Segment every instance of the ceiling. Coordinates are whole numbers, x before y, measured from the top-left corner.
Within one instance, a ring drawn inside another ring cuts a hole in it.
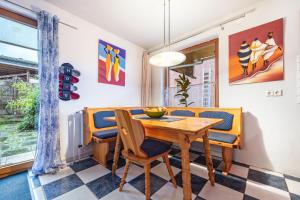
[[[59,7],[72,13],[77,16],[86,20],[102,28],[134,43],[146,49],[159,45],[163,42],[163,0],[75,0],[46,0],[49,2]],[[244,8],[248,7],[261,0],[226,0],[226,4],[224,0],[171,0],[171,38],[178,38],[186,34],[194,31],[215,20],[221,19],[225,16]]]

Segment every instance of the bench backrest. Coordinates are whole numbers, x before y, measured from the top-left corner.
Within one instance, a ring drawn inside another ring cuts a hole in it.
[[[237,135],[239,139],[239,146],[242,146],[242,140],[241,138],[243,137],[242,128],[243,121],[242,120],[242,108],[215,108],[195,107],[189,107],[187,108],[183,107],[177,108],[179,107],[168,107],[168,114],[172,115],[171,114],[171,113],[177,110],[187,110],[192,112],[195,113],[195,117],[214,116],[217,114],[222,116],[221,118],[225,117],[226,118],[230,118],[231,115],[232,117],[232,124],[227,124],[223,122],[223,124],[217,125],[214,129],[210,129],[210,131],[216,132],[220,132],[225,133]],[[227,119],[223,121],[231,121]]]
[[[126,110],[133,111],[134,115],[137,112],[141,112],[142,109],[138,107],[116,107],[96,108],[86,108],[88,107],[84,108],[84,145],[85,145],[89,144],[92,140],[92,136],[94,132],[102,130],[105,130],[117,128],[117,126],[116,122],[113,122],[105,120],[105,117],[111,117],[116,115],[114,113],[115,109],[121,108]]]
[[[185,110],[177,109],[178,110],[170,111],[170,115],[175,116],[184,116],[191,117],[195,117],[195,113],[189,110]]]
[[[134,115],[145,114],[143,109],[141,108],[139,109],[132,109],[129,111],[131,115]]]

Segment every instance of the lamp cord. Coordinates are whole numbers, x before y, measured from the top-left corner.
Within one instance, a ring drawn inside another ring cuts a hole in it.
[[[166,30],[165,25],[166,27],[165,23],[166,19],[165,20],[166,16],[165,12],[166,8],[166,0],[164,0],[164,48],[166,45],[166,35],[165,32],[166,32],[165,28]]]
[[[170,4],[170,0],[168,0],[169,6],[169,37],[168,46],[170,51],[171,37],[171,23],[170,14],[171,16],[170,11],[171,13]]]

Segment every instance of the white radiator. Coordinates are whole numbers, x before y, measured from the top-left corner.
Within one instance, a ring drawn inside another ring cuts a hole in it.
[[[68,137],[69,141],[68,144],[69,144],[67,152],[67,162],[75,162],[79,160],[83,157],[85,157],[91,154],[91,150],[88,146],[84,146],[83,144],[84,138],[83,140],[84,132],[83,127],[84,123],[83,116],[83,111],[80,111],[68,116]]]

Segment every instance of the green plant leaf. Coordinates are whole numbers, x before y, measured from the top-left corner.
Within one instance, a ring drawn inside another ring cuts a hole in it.
[[[182,96],[182,94],[175,94],[174,96],[176,97],[177,96]]]
[[[194,103],[195,102],[190,102],[188,105],[188,106]]]
[[[186,98],[190,97],[189,96],[189,94],[188,93],[185,93],[181,95],[184,96]]]

